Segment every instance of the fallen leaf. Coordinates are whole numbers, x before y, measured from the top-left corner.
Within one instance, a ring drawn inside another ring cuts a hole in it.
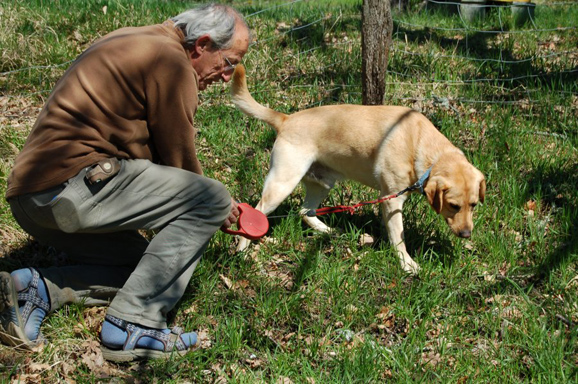
[[[367,234],[362,234],[360,237],[359,241],[359,245],[362,246],[369,246],[374,244],[374,239],[371,235]]]
[[[226,287],[226,288],[231,289],[233,286],[233,284],[230,279],[225,276],[221,274],[219,276],[221,280],[222,280]]]
[[[94,340],[87,340],[80,346],[85,350],[81,357],[82,362],[93,372],[101,372],[104,364],[104,359],[101,352],[100,347],[100,343]]]
[[[422,364],[431,368],[433,368],[437,366],[441,361],[441,356],[440,354],[435,352],[436,351],[431,351],[429,352],[423,353],[422,356],[421,360]]]
[[[75,30],[73,33],[74,40],[79,41],[79,42],[83,41],[84,38],[83,37],[80,33],[79,31]]]

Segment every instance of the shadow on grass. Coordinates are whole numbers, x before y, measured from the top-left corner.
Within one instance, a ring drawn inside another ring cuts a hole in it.
[[[536,268],[536,275],[539,280],[547,280],[553,272],[557,270],[572,258],[578,259],[578,200],[576,196],[576,187],[578,183],[578,175],[575,170],[578,164],[574,159],[567,167],[560,167],[559,163],[547,165],[541,164],[537,166],[529,176],[527,199],[537,195],[542,196],[542,203],[546,208],[551,209],[558,207],[556,212],[560,223],[568,229],[560,231],[555,247]],[[564,217],[560,216],[563,212],[567,213]]]
[[[52,247],[47,247],[40,244],[31,238],[29,238],[25,243],[17,247],[12,248],[1,257],[0,258],[0,270],[12,272],[14,270],[26,267],[36,267],[40,268],[45,267],[66,265],[66,258],[64,254]]]
[[[483,31],[470,33],[465,36],[447,37],[435,29],[425,27],[419,30],[410,30],[394,22],[394,30],[410,42],[424,46],[436,44],[443,51],[452,52],[455,57],[459,56],[480,62],[474,71],[462,71],[460,76],[463,81],[471,81],[473,86],[480,80],[492,79],[491,83],[510,91],[492,95],[492,100],[501,102],[515,101],[529,96],[525,93],[527,88],[537,88],[546,91],[568,91],[568,84],[575,84],[578,75],[577,67],[565,70],[562,66],[564,62],[553,64],[545,60],[540,60],[534,52],[524,53],[514,51],[516,44],[502,44],[498,46],[491,43],[502,36],[508,34],[508,30],[490,29]],[[404,72],[410,67],[429,68],[436,67],[433,61],[437,59],[433,56],[416,55],[409,58],[403,55],[403,59],[397,63],[392,60],[389,70]],[[472,92],[469,87],[463,87],[463,93]]]
[[[307,255],[319,252],[331,244],[333,238],[347,233],[356,232],[360,234],[369,234],[373,239],[373,244],[364,246],[377,250],[387,247],[393,247],[389,242],[380,214],[368,212],[357,213],[352,215],[343,212],[319,217],[323,222],[335,230],[335,235],[330,235],[314,231],[302,222],[301,227],[302,231],[312,231],[312,235],[307,239],[307,249],[303,252]],[[408,253],[419,263],[426,252],[430,261],[440,263],[446,267],[451,266],[455,260],[455,246],[448,228],[444,224],[440,226],[436,224],[438,218],[434,216],[434,221],[426,222],[426,220],[414,220],[413,215],[405,215],[404,220],[405,243]],[[299,276],[306,275],[316,261],[304,259],[295,280],[296,284],[302,280]],[[286,218],[286,216],[274,216],[270,220],[270,227],[273,228]],[[285,203],[275,212],[288,212],[291,208],[290,203]],[[412,204],[406,203],[404,210],[412,210]],[[357,243],[359,249],[364,248]],[[289,215],[298,215],[295,212]]]

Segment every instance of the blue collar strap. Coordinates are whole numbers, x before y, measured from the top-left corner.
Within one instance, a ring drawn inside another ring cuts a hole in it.
[[[395,196],[399,196],[407,192],[410,192],[419,189],[421,193],[425,195],[424,186],[426,182],[430,175],[433,165],[433,163],[426,171],[418,180],[418,181],[411,186],[403,190]]]

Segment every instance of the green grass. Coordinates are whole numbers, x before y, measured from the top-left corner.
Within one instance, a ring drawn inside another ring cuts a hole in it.
[[[233,238],[221,232],[215,236],[171,320],[187,329],[198,330],[208,337],[202,348],[176,360],[116,365],[99,361],[98,331],[105,310],[77,305],[57,310],[42,326],[49,343],[41,353],[24,354],[0,345],[0,382],[230,382],[234,383],[449,382],[534,382],[561,383],[577,381],[578,254],[578,157],[577,6],[546,6],[538,0],[535,24],[513,29],[493,12],[478,25],[465,27],[454,13],[420,11],[416,1],[408,13],[396,13],[385,103],[404,105],[421,110],[487,176],[487,201],[476,210],[474,237],[466,241],[455,238],[420,195],[412,195],[405,206],[405,234],[409,251],[424,269],[418,278],[405,276],[381,225],[377,207],[368,205],[354,215],[336,214],[321,218],[340,232],[331,236],[316,233],[304,226],[296,215],[303,198],[300,187],[272,214],[270,234],[245,255],[237,255]],[[154,24],[187,8],[186,1],[74,0],[7,0],[0,5],[0,193],[4,194],[7,175],[46,97],[71,60],[97,38],[121,26]],[[360,0],[320,1],[230,1],[247,16],[256,41],[245,58],[250,89],[257,100],[287,113],[318,105],[361,102]],[[227,85],[216,85],[204,92],[195,121],[200,131],[199,154],[207,175],[224,182],[236,198],[254,205],[259,198],[275,136],[269,127],[243,115],[230,104]],[[0,202],[0,269],[11,270],[27,265],[45,266],[63,262],[57,250],[40,247],[16,225],[5,202]],[[324,205],[351,204],[376,198],[375,192],[346,181],[333,190]],[[374,244],[361,246],[358,240],[364,232],[373,236]]]

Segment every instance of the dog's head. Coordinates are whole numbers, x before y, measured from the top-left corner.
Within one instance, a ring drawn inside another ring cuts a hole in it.
[[[484,175],[464,158],[451,156],[451,158],[438,161],[433,167],[429,178],[425,186],[424,191],[429,203],[437,213],[443,216],[454,234],[459,237],[470,238],[473,228],[473,211],[477,204],[485,201],[486,183]]]

